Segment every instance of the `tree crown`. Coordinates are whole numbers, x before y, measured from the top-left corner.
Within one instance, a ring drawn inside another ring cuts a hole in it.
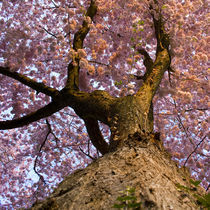
[[[168,69],[154,85],[149,104],[153,99],[154,109],[154,120],[155,130],[160,132],[165,146],[180,164],[189,166],[194,176],[203,181],[204,186],[208,186],[209,173],[207,164],[208,152],[207,131],[208,109],[208,76],[209,70],[207,66],[208,56],[207,44],[209,39],[208,33],[207,14],[208,5],[206,0],[188,0],[182,1],[176,0],[164,1],[152,0],[118,0],[61,0],[13,1],[1,0],[0,5],[0,23],[1,27],[0,50],[0,130],[0,141],[1,177],[2,185],[0,189],[5,205],[18,207],[30,205],[35,199],[40,198],[48,194],[52,186],[72,171],[89,163],[92,157],[96,158],[101,154],[92,147],[83,122],[75,110],[76,104],[90,101],[95,97],[100,95],[100,101],[106,111],[106,104],[102,103],[104,98],[110,101],[120,97],[137,95],[142,93],[144,87],[152,81],[152,75],[159,75],[154,73],[154,66],[158,66],[166,51],[166,59],[164,68]],[[101,123],[102,133],[106,140],[110,135],[108,127]],[[98,120],[106,124],[106,119],[98,113]],[[85,121],[86,125],[90,123],[97,126],[96,122]],[[70,99],[65,98],[65,92],[71,95]],[[108,93],[101,92],[94,90],[104,90]]]

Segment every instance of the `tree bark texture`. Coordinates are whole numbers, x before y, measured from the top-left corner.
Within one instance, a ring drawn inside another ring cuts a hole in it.
[[[108,154],[90,164],[87,168],[75,171],[74,173],[65,178],[48,198],[41,202],[36,202],[29,210],[33,210],[51,209],[62,210],[111,210],[113,205],[120,201],[116,201],[117,197],[123,195],[119,192],[124,190],[129,186],[135,188],[135,195],[137,199],[137,202],[141,202],[141,209],[162,210],[167,210],[171,209],[178,210],[194,210],[202,209],[197,205],[196,200],[191,193],[177,187],[177,184],[183,185],[192,188],[189,181],[190,177],[189,172],[185,171],[187,169],[180,169],[163,148],[160,142],[157,145],[154,137],[150,136],[150,141],[147,143],[132,137],[132,141],[125,141],[127,142],[124,147]],[[195,193],[203,193],[203,189],[199,187]]]

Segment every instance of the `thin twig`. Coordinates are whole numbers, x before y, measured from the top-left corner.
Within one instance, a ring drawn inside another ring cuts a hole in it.
[[[201,143],[205,140],[206,136],[196,145],[195,149],[190,153],[190,154],[187,158],[184,164],[184,166],[185,166],[187,162],[192,155],[194,152],[195,154],[195,152]]]
[[[179,114],[177,114],[177,118],[176,118],[180,124],[184,131],[186,135],[189,139],[190,143],[194,146],[194,144],[191,139],[190,139],[186,129],[185,128],[182,122],[181,118]],[[177,111],[177,107],[175,99],[174,101],[173,99],[175,108]]]
[[[87,156],[93,160],[95,160],[97,159],[88,154],[84,152],[81,148],[82,147],[79,147],[80,151]]]
[[[38,155],[40,153],[46,142],[48,137],[51,132],[51,128],[49,123],[47,119],[46,121],[48,128],[48,132],[46,136],[44,141],[42,143],[38,152]],[[35,172],[39,177],[44,184],[46,184],[46,183],[43,176],[38,172],[36,168],[38,159],[39,156],[37,155],[35,159],[34,166],[33,168]]]
[[[41,8],[45,10],[46,9],[50,10],[48,9],[56,9],[58,7],[43,7]]]
[[[54,34],[50,32],[45,28],[41,26],[38,26],[41,28],[47,33],[52,36],[56,38],[57,40],[57,36]]]
[[[59,8],[59,6],[57,6],[55,2],[52,0],[51,1],[56,8]]]
[[[88,146],[87,144],[88,148],[88,153],[90,156],[90,139],[88,139]]]
[[[201,111],[206,111],[210,109],[207,108],[199,108],[195,109],[189,109],[184,111],[187,112],[196,110]]]
[[[189,137],[187,133],[187,131],[184,126],[181,119],[179,114],[177,114],[177,119],[184,131],[187,137]],[[193,144],[192,141],[191,143]]]
[[[206,189],[206,193],[209,189],[210,185],[210,183]]]
[[[99,64],[100,65],[104,65],[108,67],[109,65],[110,64],[105,64],[97,61],[89,60],[88,61],[88,62],[93,63]]]
[[[66,35],[68,34],[69,46],[72,47],[71,40],[71,36],[70,25],[69,18],[70,18],[68,13],[68,29],[69,31]]]

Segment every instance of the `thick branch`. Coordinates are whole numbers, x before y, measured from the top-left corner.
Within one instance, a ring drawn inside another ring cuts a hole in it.
[[[152,71],[153,63],[153,61],[145,49],[141,48],[139,48],[138,51],[140,54],[144,56],[144,63],[143,61],[145,68],[146,66],[146,71],[143,77],[144,82],[145,81]]]
[[[83,119],[92,118],[96,119],[102,122],[107,125],[109,125],[109,122],[110,112],[114,103],[116,103],[117,99],[118,98],[115,98],[110,95],[106,91],[98,90],[97,90],[91,93],[88,93],[80,91],[74,92],[71,98],[71,96],[68,97],[69,103],[70,101],[69,106],[71,106],[79,117]]]
[[[157,42],[156,55],[156,59],[152,66],[151,63],[151,59],[148,54],[145,50],[141,50],[140,53],[144,55],[146,62],[146,59],[148,64],[145,63],[146,68],[150,68],[151,65],[151,69],[147,75],[145,76],[145,80],[141,88],[138,90],[137,95],[138,96],[145,101],[145,105],[149,108],[153,98],[156,92],[163,77],[165,71],[167,71],[170,66],[171,58],[170,59],[169,48],[170,43],[169,41],[169,37],[167,33],[166,33],[164,29],[164,25],[160,11],[154,11],[160,14],[158,14],[159,16],[157,20],[152,12],[151,13],[153,20]],[[152,6],[150,6],[150,9],[153,10]]]
[[[52,97],[56,97],[54,96],[58,95],[59,91],[53,88],[51,88],[47,86],[42,83],[39,83],[19,73],[15,72],[11,72],[10,69],[11,68],[5,67],[0,66],[0,74],[2,74],[6,76],[10,77],[14,79],[31,88],[37,91],[38,92],[40,92]]]
[[[171,72],[174,72],[170,65],[171,63],[171,56],[169,48],[170,44],[170,39],[169,34],[165,31],[163,18],[160,9],[156,9],[156,13],[158,13],[158,19],[156,19],[153,12],[151,12],[151,13],[153,20],[155,30],[155,34],[157,41],[156,55],[161,51],[165,49],[169,50],[168,51],[169,56],[170,60],[170,63],[167,70],[168,70],[168,74],[170,86],[172,86],[171,81]],[[151,4],[150,6],[150,10],[153,10],[153,8]],[[155,0],[154,1],[158,6],[158,2]]]
[[[145,97],[145,106],[147,103],[147,107],[149,107],[156,92],[163,77],[165,71],[168,69],[170,62],[169,54],[167,49],[161,50],[163,51],[158,52],[156,59],[153,65],[152,70],[137,93],[138,96],[142,96]]]
[[[30,114],[25,116],[18,119],[11,120],[5,121],[0,121],[0,130],[4,130],[9,129],[21,127],[46,117],[50,116],[60,110],[67,106],[69,106],[73,108],[79,117],[83,119],[88,118],[93,118],[99,120],[104,123],[108,125],[108,119],[111,106],[114,102],[115,98],[111,96],[105,91],[95,91],[91,93],[88,93],[80,91],[69,90],[63,89],[59,93],[53,100],[53,101],[44,107]]]
[[[83,42],[86,36],[90,29],[87,21],[85,20],[84,19],[82,26],[75,34],[73,44],[73,49],[76,50],[83,48]],[[86,17],[90,17],[92,21],[93,18],[96,14],[97,10],[97,6],[95,4],[95,0],[91,0],[90,6],[89,7],[85,15]]]
[[[75,60],[68,65],[68,76],[65,88],[70,89],[79,90],[79,64],[80,58],[76,56]],[[89,25],[87,21],[88,20],[84,20],[82,24],[82,27],[75,33],[73,43],[73,49],[76,51],[83,48],[83,42],[90,29]],[[89,7],[85,15],[86,17],[90,17],[91,19],[92,20],[95,15],[97,11],[97,7],[95,4],[95,0],[91,0],[90,6]]]
[[[109,146],[107,142],[104,139],[99,128],[98,121],[92,118],[88,118],[84,120],[88,134],[90,138],[92,143],[99,151],[102,155],[103,155],[109,152]]]
[[[50,116],[60,110],[66,106],[61,103],[53,102],[50,103],[42,108],[23,117],[17,119],[5,121],[0,121],[0,130],[4,130],[16,128],[24,126],[36,121],[37,121],[43,118]]]
[[[133,74],[131,74],[129,75],[131,79],[142,80],[144,80],[144,76],[137,75]]]
[[[169,36],[166,32],[164,28],[164,24],[162,16],[160,9],[156,9],[156,11],[152,11],[151,13],[153,20],[155,30],[155,34],[157,41],[157,43],[156,56],[158,52],[163,50],[165,49],[169,50],[170,41]],[[158,19],[155,18],[154,12],[158,13]],[[154,10],[154,9],[151,4],[150,6],[150,10]],[[156,1],[155,2],[158,6],[158,2]]]

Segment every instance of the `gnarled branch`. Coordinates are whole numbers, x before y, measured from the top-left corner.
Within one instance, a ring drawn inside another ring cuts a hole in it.
[[[14,79],[31,88],[37,91],[38,92],[40,92],[52,97],[56,97],[58,95],[59,91],[53,88],[47,86],[42,83],[37,82],[19,73],[10,71],[10,68],[8,67],[4,67],[0,66],[0,74],[2,74],[6,76],[10,77]]]

